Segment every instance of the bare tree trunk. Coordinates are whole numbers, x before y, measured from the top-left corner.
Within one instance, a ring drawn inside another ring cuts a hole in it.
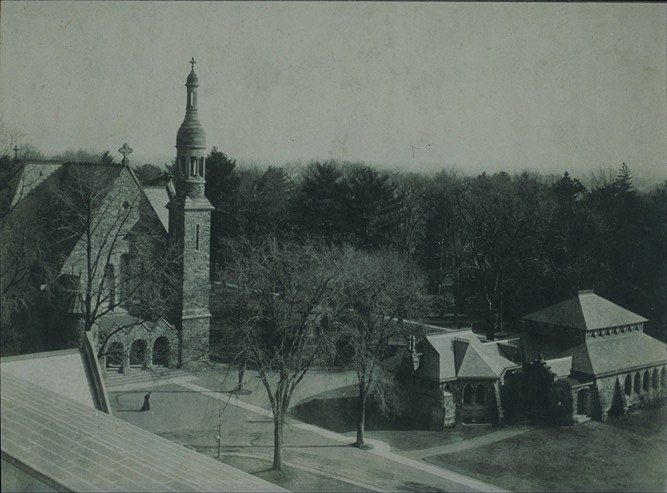
[[[460,290],[460,272],[457,267],[456,273],[456,277],[454,293],[454,323],[458,329],[459,327],[460,329],[459,314]]]
[[[243,385],[245,370],[246,370],[247,360],[245,356],[243,356],[239,367],[238,374],[238,383],[236,389],[236,390],[240,391],[243,390]]]
[[[272,470],[281,471],[282,469],[282,457],[283,435],[284,414],[281,412],[280,416],[274,417],[274,456],[273,461]]]
[[[365,446],[365,416],[366,406],[367,392],[366,387],[363,383],[359,383],[358,411],[357,433],[355,446],[360,447],[360,448]]]

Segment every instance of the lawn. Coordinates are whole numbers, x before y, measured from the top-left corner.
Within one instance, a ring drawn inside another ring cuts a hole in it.
[[[447,445],[490,433],[502,428],[494,425],[461,425],[441,431],[429,431],[419,427],[411,419],[382,416],[370,403],[367,408],[366,425],[366,437],[383,441],[389,444],[392,450],[401,452],[425,449],[437,446]],[[292,415],[301,421],[352,437],[356,435],[357,419],[357,388],[355,384],[320,393],[310,397],[307,401],[293,407],[291,411]]]
[[[282,471],[271,471],[271,459],[230,455],[226,455],[219,459],[223,462],[265,480],[278,485],[290,491],[297,492],[310,492],[314,491],[335,492],[363,492],[370,491],[350,483],[299,469],[284,464]]]
[[[667,482],[666,473],[667,440],[665,420],[665,408],[637,412],[625,418],[603,423],[593,421],[571,427],[551,428],[541,428],[495,443],[460,452],[456,452],[427,458],[428,462],[455,470],[513,491],[666,491]]]

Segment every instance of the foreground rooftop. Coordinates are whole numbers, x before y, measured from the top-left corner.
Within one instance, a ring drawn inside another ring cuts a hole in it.
[[[124,491],[254,492],[265,491],[285,491],[280,487],[210,458],[71,399],[64,397],[3,370],[0,365],[1,387],[1,433],[2,459],[34,478],[56,490],[101,492]]]

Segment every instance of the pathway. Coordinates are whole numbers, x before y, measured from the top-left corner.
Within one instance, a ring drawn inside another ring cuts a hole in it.
[[[402,455],[414,459],[422,459],[436,455],[441,455],[449,453],[458,452],[497,442],[519,435],[523,434],[533,429],[527,426],[515,425],[510,428],[500,430],[476,437],[449,444],[422,449],[402,452]]]
[[[457,473],[449,470],[391,452],[388,444],[375,440],[368,440],[375,447],[367,452],[382,458],[429,474],[445,480],[456,485],[455,490],[469,489],[475,491],[501,492],[506,491],[498,487]],[[272,418],[272,412],[258,406],[247,403],[240,399],[234,399],[230,400],[228,395],[210,391],[210,390],[191,382],[182,382],[180,386],[199,393],[210,398],[228,402],[266,418]],[[296,421],[290,423],[290,428],[297,429],[317,434],[328,439],[344,444],[350,444],[350,437],[312,425]],[[312,464],[312,454],[321,455],[315,450],[311,450],[306,457],[307,461],[306,466]],[[354,473],[354,468],[347,464],[346,471],[348,477]],[[353,450],[346,450],[343,454],[338,456],[337,459],[344,459],[345,455],[349,456]],[[297,457],[292,457],[292,463],[299,463]],[[331,455],[333,450],[329,450],[326,455]]]

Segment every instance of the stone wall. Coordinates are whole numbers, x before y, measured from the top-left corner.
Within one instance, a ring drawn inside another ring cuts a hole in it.
[[[89,218],[81,217],[85,221],[89,221],[95,230],[90,242],[91,258],[93,265],[91,269],[93,276],[93,294],[96,298],[104,277],[107,264],[113,266],[115,294],[116,302],[120,301],[120,277],[121,255],[130,253],[130,243],[127,239],[127,235],[140,219],[140,204],[144,196],[128,170],[124,168],[114,182],[112,187],[102,203],[98,213]],[[82,236],[61,269],[62,274],[71,274],[80,276],[80,290],[85,291],[88,274],[87,261],[87,248],[89,243],[86,237]],[[108,302],[109,293],[104,292],[104,302]]]
[[[599,405],[597,418],[604,420],[611,413],[625,413],[634,408],[642,408],[663,403],[667,396],[667,369],[666,365],[662,365],[596,379],[597,398]]]
[[[452,381],[444,383],[432,382],[415,377],[416,398],[413,412],[416,420],[432,429],[440,430],[444,427],[453,426],[457,423],[497,423],[503,415],[500,399],[501,385],[499,381],[481,380]]]
[[[176,277],[178,297],[176,313],[181,349],[178,363],[185,368],[197,368],[208,362],[209,355],[210,317],[209,307],[210,287],[210,210],[206,208],[198,209],[187,209],[184,203],[176,202],[170,205],[171,242],[182,259]]]

